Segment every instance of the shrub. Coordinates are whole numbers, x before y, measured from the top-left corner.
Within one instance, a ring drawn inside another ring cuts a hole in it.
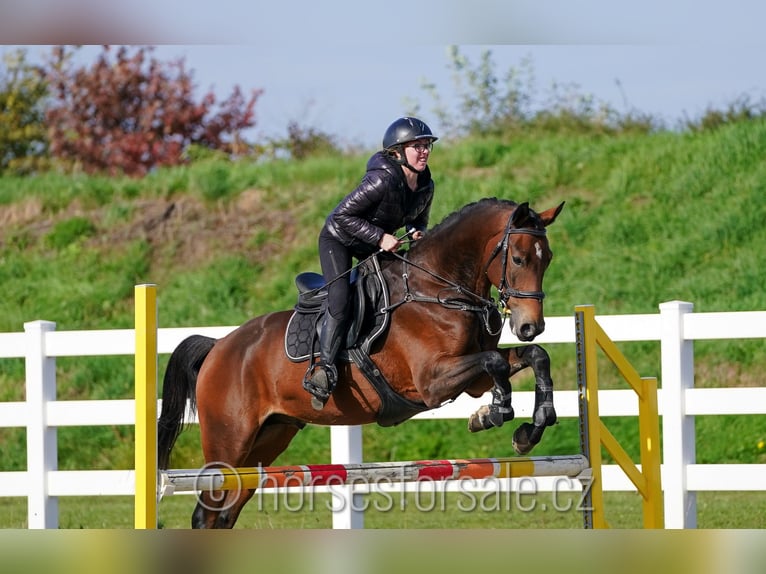
[[[292,120],[287,127],[287,137],[282,140],[276,140],[272,142],[273,153],[286,152],[291,159],[302,160],[309,157],[335,155],[341,153],[335,137],[313,127],[304,127]]]
[[[25,51],[18,50],[5,55],[0,75],[0,174],[7,171],[19,174],[31,172],[44,164],[47,147],[43,120],[44,114],[43,107],[44,99],[47,93],[47,86],[41,69],[26,62]]]
[[[54,48],[48,72],[52,93],[52,102],[46,114],[51,154],[69,165],[75,165],[90,173],[101,172],[143,175],[154,167],[176,165],[185,161],[184,152],[192,143],[233,154],[248,152],[248,146],[243,142],[241,131],[255,126],[254,107],[261,92],[254,89],[247,100],[237,86],[214,114],[215,95],[210,91],[197,101],[193,95],[193,77],[185,68],[183,59],[168,64],[148,57],[149,48],[118,48],[113,61],[110,55],[112,51],[108,45],[94,64],[89,67],[71,68],[72,52],[61,46]]]

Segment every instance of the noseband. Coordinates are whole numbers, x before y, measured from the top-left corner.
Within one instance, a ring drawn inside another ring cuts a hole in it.
[[[516,234],[523,234],[541,237],[546,237],[546,229],[536,229],[512,228],[512,214],[505,228],[503,239],[499,241],[493,250],[487,263],[484,269],[486,275],[489,266],[496,256],[502,252],[503,259],[500,284],[497,287],[500,299],[504,307],[507,307],[507,303],[510,298],[531,299],[536,299],[542,302],[545,296],[544,291],[524,291],[518,290],[508,284],[506,271],[508,266],[510,236]]]

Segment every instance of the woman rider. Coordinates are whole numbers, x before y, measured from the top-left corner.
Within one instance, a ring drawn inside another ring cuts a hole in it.
[[[319,337],[320,357],[304,387],[312,394],[312,407],[319,411],[324,407],[337,382],[336,357],[344,339],[350,301],[349,272],[352,265],[352,257],[363,259],[378,251],[396,251],[403,243],[393,234],[403,226],[412,241],[422,238],[427,228],[434,187],[428,163],[433,143],[438,139],[424,122],[412,117],[403,117],[394,121],[386,130],[383,139],[383,149],[372,155],[367,162],[366,172],[360,184],[339,203],[329,215],[319,235],[319,256],[323,276],[328,288],[327,306]]]

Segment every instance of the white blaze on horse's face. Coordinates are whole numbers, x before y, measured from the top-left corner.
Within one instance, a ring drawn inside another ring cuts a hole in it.
[[[539,260],[542,260],[543,256],[542,246],[541,248],[540,242],[535,242],[535,251],[536,255]]]

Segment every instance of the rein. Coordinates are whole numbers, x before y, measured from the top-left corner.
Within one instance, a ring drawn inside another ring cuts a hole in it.
[[[497,311],[497,305],[493,299],[486,299],[466,288],[418,264],[411,261],[399,253],[391,252],[393,256],[399,259],[404,263],[405,269],[402,275],[405,291],[405,295],[401,301],[380,309],[381,313],[389,312],[402,305],[409,302],[437,303],[446,308],[470,312],[482,313],[485,328],[490,335],[494,336],[501,333],[505,317],[497,331],[493,331],[490,325],[491,311]],[[434,278],[447,284],[449,289],[445,288],[435,297],[416,294],[411,291],[408,283],[409,275],[407,271],[407,266],[412,266],[424,272]],[[479,301],[481,305],[473,305],[463,300],[456,298],[442,297],[442,292],[453,291],[460,295],[467,295]]]

